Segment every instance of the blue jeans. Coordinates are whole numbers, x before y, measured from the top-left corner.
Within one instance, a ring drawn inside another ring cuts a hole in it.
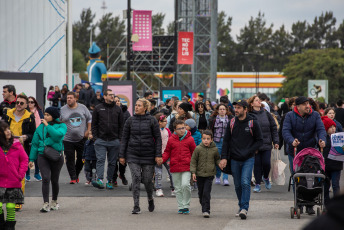
[[[248,211],[251,191],[251,185],[250,185],[252,177],[252,172],[255,160],[254,156],[245,161],[237,161],[232,159],[231,162],[231,166],[232,174],[234,181],[235,189],[237,196],[239,202],[238,203],[240,210],[244,209]]]
[[[293,193],[295,193],[295,184],[294,186],[295,182],[294,184],[293,173],[294,175],[293,164],[294,156],[293,156],[289,154],[288,155],[289,163],[289,167],[292,179],[292,183],[293,181],[292,185],[293,189]]]
[[[118,157],[119,153],[120,143],[118,139],[111,141],[106,141],[99,138],[95,141],[95,150],[97,159],[96,168],[97,178],[103,180],[104,178],[104,169],[106,157],[107,157],[108,162],[107,175],[107,179],[108,181],[112,181],[116,166],[116,164]]]
[[[340,191],[340,179],[341,171],[329,171],[329,170],[325,172],[326,176],[330,179],[329,180],[325,180],[324,195],[324,199],[325,205],[327,205],[330,198],[329,195],[329,191],[332,181],[333,195],[335,196],[339,195]]]
[[[214,141],[215,144],[218,149],[218,151],[221,158],[222,147],[223,143],[223,138],[221,138],[220,142],[216,142]],[[222,173],[219,167],[218,166],[217,164],[216,167],[216,178],[220,178],[221,177],[221,173]],[[228,174],[223,173],[223,180],[226,180],[224,179],[228,180]]]

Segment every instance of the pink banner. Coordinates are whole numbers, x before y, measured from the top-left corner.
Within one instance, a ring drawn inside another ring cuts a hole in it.
[[[140,37],[138,42],[134,42],[132,46],[134,52],[135,51],[152,51],[152,11],[134,10],[133,13],[133,30],[132,34],[134,35],[136,34]]]
[[[108,85],[108,89],[111,89],[115,95],[119,97],[122,104],[127,106],[130,113],[132,116],[133,106],[133,96],[132,98],[133,92],[133,86],[131,85]]]

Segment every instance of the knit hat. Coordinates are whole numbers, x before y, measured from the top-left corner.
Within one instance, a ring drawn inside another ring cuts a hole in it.
[[[185,122],[186,126],[187,125],[192,129],[196,127],[196,123],[194,119],[187,119]]]
[[[331,126],[335,126],[336,128],[336,123],[331,119],[326,116],[322,116],[321,119],[325,127],[326,133]]]
[[[45,112],[49,114],[53,117],[54,120],[60,117],[60,113],[57,107],[47,107],[49,108],[45,109]]]
[[[182,103],[178,106],[186,112],[186,113],[190,111],[192,111],[192,105],[188,103],[184,102]]]

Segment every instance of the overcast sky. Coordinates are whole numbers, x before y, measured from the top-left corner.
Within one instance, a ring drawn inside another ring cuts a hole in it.
[[[269,26],[273,22],[275,31],[277,29],[283,24],[285,25],[287,30],[290,31],[291,26],[294,22],[307,20],[311,24],[316,16],[320,16],[322,12],[332,11],[337,20],[337,25],[343,21],[344,17],[344,0],[242,0],[238,1],[232,0],[218,0],[218,7],[219,11],[225,11],[225,13],[233,18],[232,25],[232,37],[239,35],[240,29],[244,27],[248,22],[251,16],[256,17],[259,11],[265,14],[265,18]],[[96,22],[103,15],[104,11],[101,7],[104,1],[107,7],[105,13],[111,12],[115,15],[123,15],[122,10],[127,9],[127,0],[72,0],[73,21],[79,20],[82,9],[91,7],[92,12],[96,13]],[[133,9],[140,10],[152,10],[154,14],[161,12],[166,14],[165,21],[165,27],[170,22],[174,20],[174,0],[132,0],[131,3]]]

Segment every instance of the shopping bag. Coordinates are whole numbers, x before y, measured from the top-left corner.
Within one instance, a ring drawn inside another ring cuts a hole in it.
[[[273,151],[272,158],[271,169],[270,174],[271,172],[271,179],[274,184],[279,185],[284,185],[285,183],[285,175],[284,171],[286,167],[286,164],[280,159],[280,155],[279,150],[275,149],[275,151]]]

